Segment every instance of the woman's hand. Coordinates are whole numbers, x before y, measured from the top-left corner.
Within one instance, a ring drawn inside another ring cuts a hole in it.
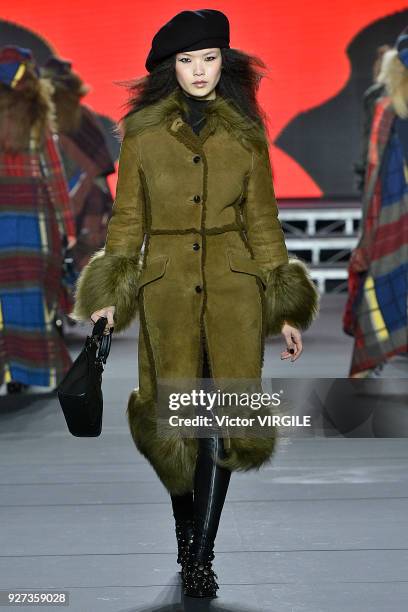
[[[299,357],[303,350],[301,335],[300,331],[295,327],[292,326],[285,322],[282,327],[281,332],[285,339],[287,349],[281,353],[281,359],[286,359],[291,357],[291,362],[294,362]]]
[[[115,306],[110,306],[96,311],[92,313],[91,318],[92,323],[96,323],[98,319],[106,317],[108,321],[104,331],[106,335],[110,333],[110,328],[114,326],[114,319],[113,319],[115,311]]]

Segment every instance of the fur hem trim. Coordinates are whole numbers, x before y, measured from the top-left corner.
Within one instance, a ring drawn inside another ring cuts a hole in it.
[[[232,411],[229,409],[224,412],[221,406],[218,409],[221,415],[234,413],[244,420],[251,420],[255,418],[255,425],[251,424],[246,427],[240,426],[240,436],[229,436],[229,431],[227,426],[228,445],[225,458],[216,460],[218,464],[233,471],[242,471],[257,470],[269,463],[274,455],[278,430],[276,427],[266,426],[260,426],[258,419],[265,419],[273,417],[274,411],[272,407],[265,405],[254,411],[251,407],[247,406],[235,405]],[[244,381],[243,387],[236,383],[230,390],[237,393],[246,392],[262,392],[262,386],[258,386],[249,388]]]
[[[130,396],[127,409],[127,415],[129,426],[133,440],[138,450],[149,462],[169,493],[175,495],[182,495],[194,489],[194,474],[198,448],[197,439],[182,437],[181,428],[168,426],[161,420],[157,428],[157,404],[153,399],[144,400],[137,388]]]
[[[80,321],[89,321],[91,314],[97,310],[110,306],[115,306],[114,320],[116,333],[127,328],[138,313],[138,285],[141,268],[138,258],[112,255],[101,249],[94,254],[86,266],[82,270],[77,282],[76,287],[74,310],[69,316],[75,320]]]
[[[319,303],[320,299],[318,290],[310,275],[306,266],[301,260],[291,256],[288,262],[278,266],[270,272],[265,292],[266,304],[266,336],[276,335],[281,332],[282,326],[285,321],[289,324],[301,330],[306,330],[317,316],[319,311]]]
[[[258,470],[266,464],[270,462],[274,453],[276,440],[273,436],[267,437],[252,436],[249,434],[244,437],[233,437],[229,438],[230,448],[226,451],[227,457],[224,459],[218,459],[217,462],[220,466],[227,468],[232,471],[241,471]]]
[[[127,414],[129,426],[133,440],[138,450],[148,461],[169,493],[176,495],[181,495],[193,490],[194,486],[194,476],[198,450],[198,440],[183,434],[183,428],[170,426],[166,417],[158,419],[157,412],[157,403],[151,399],[143,399],[139,389],[135,389],[130,396],[127,409]],[[216,460],[219,465],[232,471],[242,471],[257,470],[270,461],[275,451],[276,429],[272,435],[260,437],[247,430],[244,437],[229,438],[229,446],[226,450],[226,458]],[[266,407],[263,414],[271,414]],[[187,408],[187,413],[191,417],[191,409]],[[254,416],[253,411],[249,411],[248,416]]]

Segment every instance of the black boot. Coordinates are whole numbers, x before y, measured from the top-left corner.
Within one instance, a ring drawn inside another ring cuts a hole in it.
[[[177,562],[183,567],[187,561],[189,550],[193,540],[193,520],[187,520],[182,522],[176,522],[176,535],[178,547],[178,551]]]
[[[178,553],[177,562],[183,567],[187,558],[189,546],[191,544],[193,535],[193,492],[181,496],[171,495],[173,514],[175,521],[175,527],[178,549]]]
[[[219,587],[216,581],[217,576],[212,568],[212,562],[214,558],[213,548],[230,479],[231,471],[216,464],[216,457],[224,458],[225,455],[222,438],[215,436],[210,438],[200,438],[194,484],[194,523],[193,542],[190,547],[188,557],[182,571],[183,587],[184,595],[192,597],[216,597],[216,592]]]

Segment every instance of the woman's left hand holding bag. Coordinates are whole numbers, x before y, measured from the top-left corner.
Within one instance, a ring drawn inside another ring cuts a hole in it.
[[[100,318],[107,318],[107,324],[104,330],[104,335],[108,335],[114,327],[114,320],[115,306],[110,306],[97,310],[91,314],[91,319],[92,323],[96,323]]]

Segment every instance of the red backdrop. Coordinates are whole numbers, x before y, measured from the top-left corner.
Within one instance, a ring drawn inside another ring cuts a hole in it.
[[[349,42],[363,27],[387,14],[406,8],[406,0],[339,0],[335,3],[320,0],[310,3],[299,0],[288,2],[265,0],[249,3],[240,0],[217,2],[160,2],[156,0],[124,0],[108,3],[98,0],[70,0],[64,3],[47,0],[15,0],[2,8],[2,18],[23,25],[43,36],[60,56],[73,61],[74,67],[93,88],[85,101],[97,111],[118,120],[125,97],[125,91],[113,83],[145,74],[144,61],[150,47],[151,38],[161,25],[179,11],[188,9],[213,8],[224,11],[228,15],[231,26],[231,46],[260,56],[267,64],[270,70],[268,78],[263,81],[260,92],[260,101],[269,115],[271,136],[276,135],[297,114],[318,105],[337,94],[344,86],[350,74],[350,66],[345,50]],[[320,189],[298,164],[276,147],[272,147],[271,156],[274,168],[277,197],[321,196]]]

